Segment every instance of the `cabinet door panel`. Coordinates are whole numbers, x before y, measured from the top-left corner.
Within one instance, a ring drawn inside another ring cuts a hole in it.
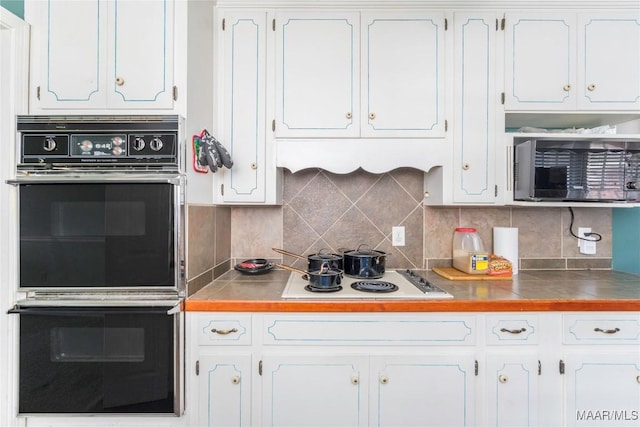
[[[571,354],[564,358],[566,374],[566,400],[567,404],[566,421],[566,426],[637,426],[640,420],[639,406],[640,398],[640,355],[636,352],[601,353],[589,352]]]
[[[224,90],[224,133],[221,141],[231,154],[234,164],[233,169],[220,171],[224,176],[224,191],[223,198],[225,202],[248,202],[259,203],[265,201],[265,176],[268,166],[265,160],[266,143],[265,138],[265,57],[266,13],[245,13],[239,14],[225,13],[225,30],[220,33],[224,46],[223,72]]]
[[[579,64],[582,68],[578,74],[579,78],[580,107],[587,109],[605,109],[609,108],[630,109],[637,109],[640,105],[640,46],[640,18],[633,18],[632,14],[611,16],[604,16],[600,15],[580,15],[579,19],[578,34],[579,51],[583,52],[583,59]]]
[[[376,357],[372,357],[371,380],[371,425],[390,426],[418,426],[422,427],[433,426],[466,426],[475,424],[473,391],[474,387],[474,356],[467,354],[452,354],[444,356],[423,355]]]
[[[251,382],[251,354],[232,354],[230,355],[204,356],[200,358],[199,383],[199,416],[198,425],[204,427],[227,427],[236,426],[241,427],[251,425],[251,400],[250,396]]]
[[[455,202],[493,203],[495,199],[495,154],[495,111],[496,107],[495,56],[496,32],[494,28],[496,18],[494,14],[472,14],[456,13],[454,23],[455,39],[454,58],[455,91],[457,95],[455,109],[454,136],[453,189]]]
[[[108,108],[129,107],[167,108],[172,106],[173,59],[173,2],[169,0],[154,1],[142,0],[117,0],[109,3],[111,11],[108,15],[113,17],[113,32],[110,36],[110,52],[109,57],[114,59],[107,73],[107,89],[110,96]]]
[[[363,96],[362,111],[363,123],[362,136],[432,136],[444,133],[444,119],[441,115],[444,97],[444,77],[442,72],[444,56],[444,15],[438,13],[424,14],[414,13],[410,15],[385,13],[386,14],[362,14],[362,92]]]
[[[325,356],[321,357],[310,355],[282,356],[270,355],[263,358],[263,375],[265,396],[263,425],[278,427],[298,427],[307,425],[344,427],[351,426],[367,426],[365,409],[367,404],[366,387],[366,371],[361,376],[361,371],[366,364],[366,358],[346,356]]]
[[[106,11],[105,3],[95,0],[80,1],[49,1],[40,10],[41,21],[34,25],[34,29],[39,35],[34,42],[40,44],[38,51],[44,53],[38,58],[33,58],[34,62],[43,61],[40,67],[40,104],[41,108],[79,108],[95,105],[104,104],[106,98],[101,89],[106,71],[104,56],[106,51],[107,29],[103,22]]]
[[[355,83],[359,72],[359,17],[357,13],[334,14],[317,12],[305,14],[277,14],[276,19],[276,74],[277,118],[276,135],[280,137],[311,136],[359,136],[359,126],[358,107],[359,91]]]
[[[517,354],[497,353],[489,356],[487,362],[488,382],[487,380],[488,425],[511,427],[516,426],[531,426],[538,425],[537,411],[538,401],[538,360],[535,355],[518,352]]]
[[[575,108],[575,70],[574,65],[576,60],[575,39],[575,14],[541,14],[528,13],[524,14],[506,14],[507,25],[505,39],[506,66],[505,71],[505,87],[506,91],[505,108],[517,110],[547,110]]]

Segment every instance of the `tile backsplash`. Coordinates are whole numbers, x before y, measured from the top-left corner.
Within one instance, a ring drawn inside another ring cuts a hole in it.
[[[188,250],[187,276],[190,283],[216,277],[237,262],[248,258],[269,258],[299,267],[305,267],[307,261],[278,254],[271,248],[281,248],[300,255],[315,253],[324,248],[334,251],[344,248],[354,249],[363,244],[388,253],[386,260],[388,268],[427,268],[450,265],[453,230],[461,226],[477,228],[486,248],[492,248],[492,227],[517,227],[519,231],[519,269],[611,269],[612,210],[608,208],[574,208],[572,229],[577,234],[578,227],[590,227],[603,238],[597,243],[597,255],[579,254],[577,240],[569,231],[573,218],[568,208],[512,207],[423,207],[423,173],[413,169],[399,169],[383,174],[373,174],[360,170],[344,176],[317,169],[310,169],[294,173],[284,171],[283,206],[256,207],[188,206]],[[406,246],[394,247],[391,243],[391,226],[404,226]]]

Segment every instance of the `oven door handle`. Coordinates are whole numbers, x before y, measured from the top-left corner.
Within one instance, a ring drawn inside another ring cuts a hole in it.
[[[8,310],[7,314],[34,315],[76,316],[92,316],[106,314],[162,314],[173,315],[180,312],[180,304],[169,307],[165,306],[159,307],[142,307],[138,306],[126,307],[77,307],[49,306],[27,307],[17,305]]]
[[[38,184],[59,184],[80,183],[166,183],[176,185],[182,185],[185,179],[183,175],[170,174],[165,176],[159,175],[137,175],[133,174],[127,175],[119,174],[105,175],[91,175],[69,174],[62,176],[58,175],[46,176],[38,176],[20,177],[13,179],[5,180],[6,184],[17,186],[19,185]]]

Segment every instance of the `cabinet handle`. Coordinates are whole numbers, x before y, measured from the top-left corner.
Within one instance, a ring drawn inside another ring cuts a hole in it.
[[[594,332],[601,332],[607,334],[614,334],[620,331],[620,329],[619,328],[611,329],[606,329],[596,328],[595,327]]]
[[[510,329],[502,328],[501,327],[500,332],[507,332],[513,334],[519,334],[526,331],[526,328],[516,329]]]
[[[389,380],[388,376],[381,376],[380,379],[380,383],[382,384],[386,384],[390,381]]]
[[[227,329],[229,330],[225,330],[215,329],[215,328],[210,331],[213,333],[215,333],[221,335],[227,335],[233,333],[238,332],[237,328]]]
[[[571,85],[569,84],[567,84],[563,86],[563,90],[566,92],[570,91],[571,89]]]
[[[359,378],[357,376],[353,376],[352,378],[351,376],[351,383],[354,385],[358,385],[359,383]]]
[[[232,384],[239,384],[240,382],[240,377],[238,376],[233,376],[231,380]]]
[[[124,83],[124,79],[120,77],[116,77],[115,82],[118,86],[122,86]]]
[[[347,119],[351,119],[352,118],[352,114],[351,112],[347,112],[345,115]]]
[[[462,165],[462,169],[464,170],[468,170],[470,169],[470,165],[469,163],[465,163]]]
[[[508,377],[505,375],[499,375],[498,380],[499,378],[500,383],[506,383],[508,381]]]
[[[590,91],[595,91],[596,87],[596,85],[594,84],[589,84],[587,88]]]
[[[369,119],[374,120],[376,118],[376,114],[372,112],[370,113],[369,114]]]
[[[257,163],[253,162],[251,162],[250,166],[252,170],[256,170],[258,168]]]
[[[640,376],[639,374],[636,378],[636,380],[639,384],[640,382]]]

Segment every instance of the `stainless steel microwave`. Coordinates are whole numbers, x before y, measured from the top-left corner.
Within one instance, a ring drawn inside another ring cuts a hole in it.
[[[632,202],[640,201],[640,139],[592,135],[588,137],[523,136],[514,138],[514,199],[522,201],[555,201]]]

